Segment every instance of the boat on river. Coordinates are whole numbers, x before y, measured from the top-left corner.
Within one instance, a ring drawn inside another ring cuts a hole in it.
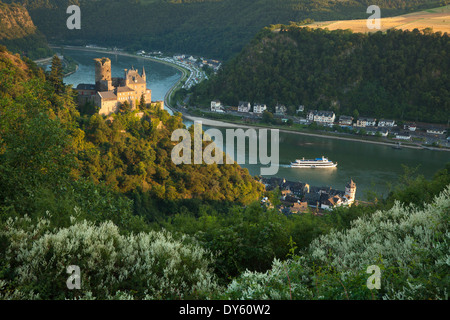
[[[334,168],[337,166],[337,162],[335,163],[331,161],[327,158],[323,156],[321,158],[309,159],[301,158],[303,159],[298,159],[293,162],[289,165],[293,168]]]

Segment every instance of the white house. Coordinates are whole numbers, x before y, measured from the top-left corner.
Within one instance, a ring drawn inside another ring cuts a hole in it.
[[[395,126],[395,122],[394,120],[380,119],[378,123],[378,127],[393,127]]]
[[[251,104],[248,102],[244,102],[240,101],[238,107],[238,112],[243,112],[247,113],[250,112],[251,108]]]
[[[404,124],[404,129],[408,129],[410,131],[416,131],[417,127],[415,124],[406,124],[405,126]]]
[[[254,109],[253,112],[258,114],[262,114],[266,109],[267,111],[267,106],[265,104],[261,104],[257,103],[254,105]]]
[[[356,126],[361,127],[375,126],[376,124],[376,119],[374,118],[366,118],[362,117],[364,118],[358,118]]]
[[[437,134],[442,135],[446,132],[445,131],[444,129],[432,128],[431,129],[427,129],[427,133],[432,134]]]
[[[278,115],[285,115],[287,111],[287,109],[284,105],[280,105],[278,103],[275,107],[275,114]]]
[[[224,108],[222,104],[219,100],[213,100],[215,101],[211,101],[211,111],[216,112],[224,112]]]
[[[399,133],[397,134],[395,139],[404,140],[410,140],[411,138],[410,134],[408,133]]]
[[[335,120],[335,116],[334,112],[330,111],[321,111],[313,110],[309,112],[307,116],[307,119],[311,121],[325,123],[333,123]]]

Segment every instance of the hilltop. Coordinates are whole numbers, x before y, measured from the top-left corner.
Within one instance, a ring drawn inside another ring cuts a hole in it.
[[[305,25],[310,28],[327,28],[328,30],[349,29],[355,32],[369,32],[386,31],[391,29],[406,30],[411,31],[415,29],[424,30],[422,29],[431,28],[435,32],[450,33],[450,6],[443,7],[437,8],[407,14],[394,17],[384,18],[381,19],[381,29],[367,29],[367,19],[353,20],[346,20],[330,21],[316,22]]]

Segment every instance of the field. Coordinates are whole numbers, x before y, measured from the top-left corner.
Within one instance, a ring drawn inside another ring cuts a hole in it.
[[[416,29],[422,30],[426,28],[432,28],[434,32],[450,33],[450,5],[447,6],[398,16],[381,19],[381,29],[369,29],[367,26],[367,19],[355,20],[348,20],[330,21],[316,22],[305,26],[312,28],[326,28],[330,30],[345,29],[350,29],[355,32],[360,32],[364,33],[369,32],[384,31],[391,29],[411,30]],[[383,12],[381,12],[382,17]]]

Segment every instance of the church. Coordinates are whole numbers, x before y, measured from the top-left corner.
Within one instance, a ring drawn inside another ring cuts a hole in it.
[[[98,58],[93,60],[95,61],[95,84],[79,84],[76,89],[78,93],[78,98],[80,105],[89,101],[94,102],[99,108],[99,114],[104,115],[109,115],[117,112],[123,103],[128,102],[132,109],[135,110],[143,96],[147,104],[151,102],[151,90],[147,88],[145,69],[143,67],[142,74],[133,68],[129,70],[125,69],[123,78],[113,78],[111,75],[111,60],[108,58]]]

